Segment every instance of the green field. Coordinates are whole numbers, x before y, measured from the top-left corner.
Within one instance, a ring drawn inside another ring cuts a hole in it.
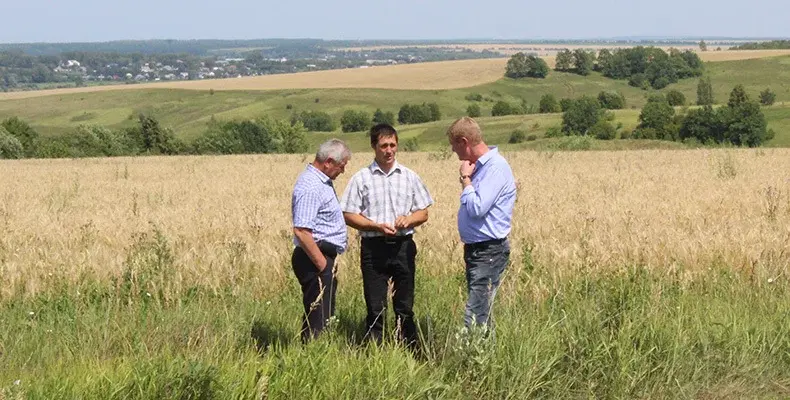
[[[463,98],[470,93],[480,93],[489,100],[480,103],[483,115],[489,115],[494,101],[505,100],[518,104],[523,99],[536,106],[542,94],[551,93],[558,98],[596,95],[603,90],[620,90],[626,97],[629,110],[616,112],[617,119],[626,129],[635,126],[638,112],[650,92],[628,86],[627,82],[608,79],[596,73],[586,77],[553,71],[545,80],[530,79],[516,80],[504,78],[495,82],[465,89],[447,90],[325,89],[260,91],[218,91],[214,92],[170,89],[111,91],[50,96],[0,101],[0,118],[17,116],[28,121],[43,135],[57,135],[81,124],[95,124],[117,129],[136,124],[136,115],[141,112],[151,113],[165,125],[175,130],[177,136],[189,141],[201,134],[211,116],[218,119],[251,118],[265,114],[280,118],[288,118],[294,111],[317,110],[328,112],[337,120],[345,109],[358,109],[373,112],[376,108],[397,113],[403,103],[437,102],[445,120],[436,123],[400,127],[407,136],[417,137],[422,149],[430,149],[443,145],[442,129],[453,119],[464,115],[469,102]],[[770,87],[777,95],[777,105],[765,110],[770,127],[776,131],[776,138],[768,146],[790,146],[790,57],[786,56],[761,59],[707,63],[706,68],[712,80],[717,101],[725,102],[732,87],[739,83],[745,86],[749,94],[755,98],[761,90]],[[548,127],[559,124],[559,115],[528,115],[502,118],[481,118],[492,143],[503,143],[513,129],[520,128],[540,137]],[[682,91],[691,103],[696,99],[696,79],[689,79],[670,86],[662,91],[674,89]],[[355,143],[364,144],[364,136],[337,133],[332,136],[341,136]],[[621,144],[605,144],[605,148],[617,148]],[[318,134],[313,141],[317,141],[327,135]],[[539,143],[529,143],[521,146],[534,147]]]

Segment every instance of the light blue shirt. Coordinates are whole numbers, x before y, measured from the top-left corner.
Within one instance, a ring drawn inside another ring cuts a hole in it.
[[[347,229],[337,196],[331,179],[310,163],[299,176],[296,182],[292,197],[292,218],[294,227],[310,229],[313,237],[316,242],[323,240],[337,246],[339,254],[343,252],[347,245]],[[300,246],[299,241],[294,236],[294,245]]]
[[[460,208],[458,214],[458,230],[463,243],[468,244],[481,242],[489,240],[506,238],[511,230],[512,213],[516,199],[516,189],[515,180],[511,169],[505,158],[500,155],[497,147],[489,147],[489,151],[477,160],[474,172],[471,177],[472,183],[462,191],[460,199]]]

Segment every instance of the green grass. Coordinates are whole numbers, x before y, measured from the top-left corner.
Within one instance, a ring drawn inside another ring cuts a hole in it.
[[[416,309],[424,343],[424,353],[416,357],[394,344],[374,348],[360,343],[364,306],[360,282],[342,282],[338,296],[338,317],[328,335],[304,347],[298,340],[300,293],[294,278],[279,294],[261,297],[238,286],[213,291],[196,287],[166,301],[158,297],[124,295],[111,286],[88,282],[28,298],[6,299],[0,306],[0,366],[0,398],[141,398],[436,398],[459,399],[498,398],[780,398],[790,396],[790,336],[787,328],[790,287],[786,281],[760,282],[724,267],[714,267],[694,281],[633,267],[556,282],[550,268],[528,265],[510,268],[496,306],[497,328],[496,341],[485,341],[475,335],[459,337],[463,300],[461,275],[430,277],[418,272]]]
[[[453,119],[464,115],[469,102],[463,98],[470,93],[479,93],[491,100],[480,103],[484,116],[489,115],[494,101],[504,100],[519,104],[522,99],[535,106],[543,94],[552,93],[558,98],[597,94],[602,90],[617,90],[625,94],[630,112],[618,112],[618,119],[626,128],[636,126],[636,117],[649,92],[630,87],[625,81],[612,80],[595,73],[586,77],[565,73],[553,72],[544,80],[529,79],[517,80],[504,78],[492,83],[464,89],[448,90],[323,89],[307,90],[245,91],[198,91],[165,89],[94,92],[0,101],[0,117],[17,116],[28,121],[43,135],[58,135],[83,123],[103,125],[114,129],[134,125],[137,112],[152,113],[165,126],[173,128],[178,136],[189,141],[204,132],[206,124],[212,116],[219,119],[250,118],[266,114],[279,118],[289,118],[292,113],[304,110],[319,110],[327,112],[337,121],[344,110],[352,108],[373,112],[376,108],[396,112],[403,103],[437,102],[445,119],[437,123],[414,126],[401,126],[401,130],[417,138],[422,147],[430,149],[443,145],[443,137],[440,133]],[[762,89],[769,87],[777,94],[777,102],[785,102],[766,111],[770,126],[777,132],[776,138],[769,146],[790,146],[790,123],[788,116],[790,103],[790,56],[750,60],[706,63],[707,74],[711,76],[716,99],[725,103],[730,89],[740,82],[754,99]],[[552,124],[559,124],[557,115],[481,119],[491,143],[505,143],[511,131],[519,127],[539,136]],[[691,103],[696,99],[696,79],[689,79],[670,86],[664,90],[677,89],[683,92]],[[359,139],[348,135],[339,135],[350,139],[354,144],[366,147],[364,137]],[[604,148],[621,148],[623,143],[600,145]],[[522,147],[539,146],[534,142]],[[530,129],[537,121],[540,127]]]

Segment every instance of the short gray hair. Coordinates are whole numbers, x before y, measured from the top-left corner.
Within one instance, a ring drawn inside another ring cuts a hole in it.
[[[350,158],[351,152],[347,145],[342,140],[336,139],[331,139],[321,144],[316,154],[316,160],[320,162],[324,162],[331,159],[337,162],[341,162]]]

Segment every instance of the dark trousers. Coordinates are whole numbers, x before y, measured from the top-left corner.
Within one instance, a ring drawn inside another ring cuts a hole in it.
[[[296,247],[292,255],[292,268],[302,288],[304,312],[301,334],[302,340],[306,341],[319,335],[325,328],[330,318],[334,315],[337,284],[333,271],[337,254],[335,247],[328,243],[318,242],[319,248],[327,260],[327,267],[320,272],[302,248]]]
[[[366,325],[367,329],[366,337],[377,342],[382,341],[388,303],[388,281],[392,278],[393,286],[393,307],[396,319],[396,330],[398,338],[411,347],[415,347],[418,343],[418,336],[413,314],[416,246],[411,236],[394,238],[362,238],[361,249],[361,265],[364,293],[367,309]]]

